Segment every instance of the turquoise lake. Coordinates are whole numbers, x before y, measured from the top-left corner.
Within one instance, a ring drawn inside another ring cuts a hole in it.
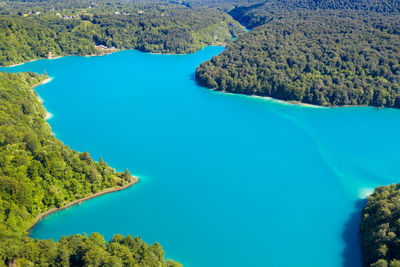
[[[55,135],[72,148],[82,152],[87,150],[96,161],[101,157],[111,166],[123,172],[127,168],[142,179],[138,184],[124,191],[103,196],[54,214],[44,219],[33,229],[32,237],[41,239],[52,238],[57,240],[61,235],[98,232],[110,239],[116,232],[138,236],[150,243],[158,241],[167,252],[166,256],[191,267],[216,266],[360,266],[357,231],[364,196],[375,187],[400,181],[399,155],[400,147],[400,110],[361,107],[353,108],[321,108],[292,105],[266,99],[215,92],[196,85],[193,74],[200,63],[223,51],[222,47],[208,47],[194,54],[184,55],[156,55],[133,51],[124,51],[101,57],[66,57],[54,60],[41,60],[2,70],[47,72],[54,80],[35,89],[43,100],[46,108],[54,116],[48,121]]]

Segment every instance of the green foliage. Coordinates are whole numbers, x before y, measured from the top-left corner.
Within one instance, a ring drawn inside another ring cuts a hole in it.
[[[150,246],[137,237],[116,235],[111,241],[106,242],[102,236],[96,233],[94,233],[89,236],[83,235],[74,235],[62,237],[57,243],[51,240],[34,240],[28,237],[24,236],[20,238],[2,238],[0,245],[3,259],[2,264],[18,266],[134,266],[171,267],[178,267],[182,265],[171,260],[165,261],[163,248],[157,243]]]
[[[106,243],[103,237],[95,233],[89,237],[80,235],[63,237],[58,243],[51,240],[33,240],[26,235],[26,229],[32,226],[37,215],[52,208],[57,208],[74,200],[82,198],[111,187],[122,185],[133,180],[128,170],[123,173],[117,173],[102,160],[98,162],[93,161],[88,152],[79,153],[70,149],[52,135],[51,128],[44,119],[46,115],[46,111],[39,101],[35,92],[31,87],[47,78],[46,76],[33,73],[2,73],[0,75],[0,267],[6,264],[16,266],[181,266],[171,261],[165,262],[164,252],[159,244],[149,246],[138,238],[115,236],[113,240]]]
[[[213,89],[235,93],[273,97],[279,99],[326,106],[349,105],[365,105],[400,108],[400,47],[399,14],[384,14],[330,10],[317,12],[313,11],[296,10],[275,14],[273,19],[262,19],[264,24],[241,36],[236,42],[229,44],[225,51],[211,60],[204,63],[196,70],[196,78],[199,83]]]
[[[138,5],[132,2],[95,2],[90,1],[79,3],[64,1],[52,3],[35,2],[36,6],[29,2],[10,1],[5,3],[3,13],[0,17],[0,65],[9,65],[35,59],[69,55],[89,55],[106,53],[118,49],[137,49],[148,52],[181,54],[194,52],[202,48],[206,45],[223,45],[243,32],[242,27],[228,15],[215,9],[201,8],[188,8],[182,5],[166,4],[146,4]],[[41,12],[37,16],[35,12]]]
[[[393,184],[388,186],[377,187],[372,195],[369,197],[367,205],[363,210],[362,215],[362,219],[360,227],[360,231],[362,235],[362,240],[363,260],[365,265],[378,267],[383,266],[395,267],[400,266],[400,201],[400,185]]]
[[[169,1],[172,2],[182,2],[183,5],[190,7],[201,7],[216,8],[222,10],[226,12],[231,10],[239,6],[251,5],[260,2],[260,0],[186,0],[180,1],[174,0],[176,1]]]
[[[57,56],[74,54],[75,55],[85,55],[92,54],[96,52],[93,42],[81,36],[79,32],[84,30],[82,25],[75,25],[69,21],[64,21],[60,19],[51,21],[52,27],[47,26],[44,22],[38,19],[14,17],[3,17],[0,17],[0,65],[7,65],[15,63],[19,63],[35,59],[49,57],[50,52],[53,57]]]
[[[0,194],[3,213],[1,216],[6,226],[15,232],[27,229],[32,223],[33,218],[41,212],[53,207],[59,207],[78,198],[84,197],[110,187],[116,186],[121,179],[122,174],[117,173],[105,163],[100,164],[91,160],[90,155],[86,152],[81,154],[68,148],[52,135],[50,127],[44,119],[46,114],[35,93],[29,86],[46,78],[33,73],[1,73],[0,78],[0,167]]]
[[[228,12],[230,15],[248,28],[252,29],[258,26],[266,23],[273,19],[281,17],[289,17],[294,14],[305,11],[310,11],[313,13],[317,13],[327,11],[346,11],[357,12],[361,11],[366,12],[371,12],[375,14],[384,13],[396,13],[400,12],[400,6],[398,0],[333,0],[279,0],[257,1],[247,1],[242,0],[240,4]]]

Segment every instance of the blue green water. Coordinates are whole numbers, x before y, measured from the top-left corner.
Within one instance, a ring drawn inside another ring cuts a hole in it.
[[[36,238],[57,238],[67,234],[99,232],[109,240],[115,232],[139,236],[149,243],[160,241],[168,256],[190,267],[216,266],[359,266],[359,254],[357,236],[361,197],[375,186],[400,181],[399,150],[400,110],[365,108],[318,108],[289,105],[270,100],[215,92],[197,86],[193,78],[196,66],[222,51],[221,47],[208,47],[194,54],[180,56],[148,54],[136,51],[125,51],[102,57],[67,57],[54,60],[42,60],[7,69],[6,71],[45,71],[53,78],[51,82],[36,88],[48,111],[54,115],[49,121],[55,135],[72,148],[81,151],[89,151],[94,159],[101,157],[112,166],[122,171],[126,168],[141,178],[139,183],[127,190],[94,199],[47,217],[33,229],[32,236]]]

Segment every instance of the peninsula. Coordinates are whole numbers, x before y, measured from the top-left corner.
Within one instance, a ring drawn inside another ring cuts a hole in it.
[[[9,73],[1,72],[0,77],[0,219],[0,265],[18,266],[33,265],[78,265],[97,266],[99,262],[113,265],[117,264],[159,266],[181,266],[171,260],[165,261],[164,252],[158,243],[149,246],[139,238],[125,237],[117,235],[107,243],[101,235],[94,233],[89,237],[80,235],[64,237],[58,243],[51,240],[32,240],[25,232],[42,218],[58,210],[63,209],[101,195],[125,189],[136,183],[139,179],[131,175],[128,170],[122,173],[114,170],[101,159],[97,162],[93,161],[88,152],[80,153],[72,150],[52,135],[50,125],[45,121],[46,111],[32,88],[48,79],[47,75],[39,75],[35,73]],[[126,248],[127,253],[125,258],[117,257],[111,247],[118,246]]]
[[[120,191],[128,188],[139,182],[139,178],[137,177],[132,176],[131,181],[127,182],[126,184],[105,189],[99,192],[95,193],[83,198],[75,200],[64,205],[60,207],[55,207],[47,210],[37,215],[34,224],[26,231],[29,233],[37,223],[46,217],[58,211],[60,211],[66,209],[75,205],[79,205],[83,202],[103,195],[111,193]]]

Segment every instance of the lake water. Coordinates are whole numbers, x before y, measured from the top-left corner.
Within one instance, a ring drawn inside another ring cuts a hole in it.
[[[55,135],[72,148],[82,152],[86,150],[97,160],[101,156],[110,165],[121,171],[127,168],[142,179],[138,184],[124,191],[103,196],[54,214],[44,219],[33,229],[32,236],[36,238],[57,238],[69,234],[99,232],[109,240],[115,232],[139,236],[149,243],[160,242],[167,252],[167,256],[190,267],[218,266],[356,266],[360,264],[357,237],[359,213],[363,203],[362,198],[376,186],[400,181],[399,152],[400,110],[365,108],[321,108],[297,106],[259,98],[219,93],[197,86],[194,80],[194,72],[197,65],[222,51],[222,47],[208,47],[194,54],[184,55],[155,55],[134,51],[125,51],[102,57],[67,57],[54,60],[40,60],[5,70],[46,72],[53,78],[51,82],[36,88],[47,110],[54,115],[49,121]]]

